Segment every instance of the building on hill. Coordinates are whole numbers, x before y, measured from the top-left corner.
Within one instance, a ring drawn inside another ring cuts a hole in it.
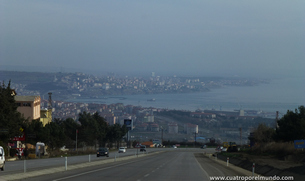
[[[150,131],[157,132],[159,132],[159,125],[157,124],[150,124]]]
[[[177,134],[178,132],[178,124],[174,122],[170,122],[172,123],[168,123],[168,133],[171,134]]]
[[[40,104],[41,100],[40,96],[15,96],[15,103],[16,103],[18,107],[17,106],[17,111],[21,113],[25,118],[30,120],[30,121],[38,119],[40,119]]]
[[[184,130],[186,133],[187,134],[191,134],[198,133],[198,125],[190,124],[192,123],[188,123],[184,125]]]

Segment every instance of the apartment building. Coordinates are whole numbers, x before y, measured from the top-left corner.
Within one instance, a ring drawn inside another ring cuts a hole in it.
[[[40,96],[14,96],[15,100],[16,103],[18,107],[17,106],[17,111],[21,113],[27,120],[27,118],[31,121],[33,120],[40,119],[40,104],[41,100]]]

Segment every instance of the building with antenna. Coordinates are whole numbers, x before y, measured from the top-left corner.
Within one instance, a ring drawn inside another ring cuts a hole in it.
[[[52,93],[49,92],[48,94],[49,96],[47,107],[48,108],[42,109],[41,108],[41,112],[40,121],[42,122],[43,126],[44,126],[52,121],[52,114],[53,110],[52,99]]]

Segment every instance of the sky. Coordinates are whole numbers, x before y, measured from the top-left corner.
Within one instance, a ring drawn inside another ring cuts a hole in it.
[[[0,69],[14,69],[33,70],[29,67],[45,67],[45,70],[67,71],[72,70],[105,73],[109,72],[129,74],[150,74],[154,72],[158,75],[195,75],[260,76],[270,77],[275,76],[304,76],[305,60],[305,0],[290,1],[282,0],[257,0],[253,1],[219,0],[156,0],[152,1],[148,0],[54,0],[34,1],[0,0]]]

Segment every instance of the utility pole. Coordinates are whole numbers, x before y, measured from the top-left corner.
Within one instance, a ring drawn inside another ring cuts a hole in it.
[[[161,136],[161,144],[163,147],[163,127],[161,125],[161,131],[162,129]]]
[[[77,138],[78,130],[76,128],[76,150],[78,154],[77,145]]]
[[[196,145],[196,130],[195,132],[195,147]]]
[[[278,128],[278,124],[279,116],[279,111],[276,111],[276,121],[275,119],[276,123],[275,124],[276,128]]]
[[[47,94],[49,95],[48,104],[48,108],[47,108],[49,112],[51,118],[50,122],[51,121],[53,120],[52,111],[53,113],[52,99],[52,93],[50,92]]]
[[[240,147],[242,147],[242,128],[241,127],[239,128],[240,132]]]

